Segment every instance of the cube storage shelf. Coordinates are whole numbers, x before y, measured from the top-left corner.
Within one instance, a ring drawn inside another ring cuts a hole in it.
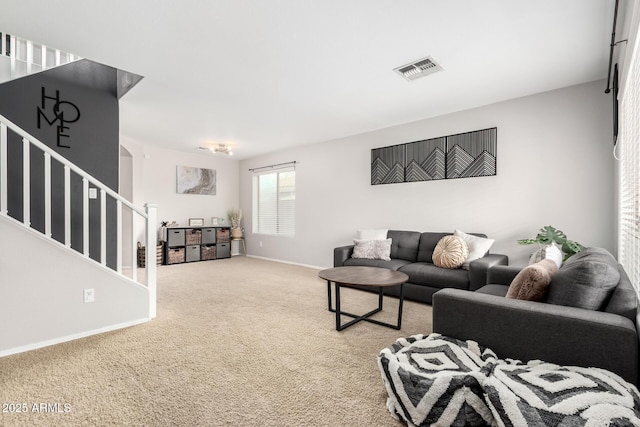
[[[230,227],[171,227],[166,229],[165,259],[167,264],[172,264],[219,259],[224,258],[230,258]]]

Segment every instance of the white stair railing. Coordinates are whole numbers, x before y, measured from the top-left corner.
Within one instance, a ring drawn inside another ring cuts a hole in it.
[[[72,62],[81,58],[81,57],[65,52],[15,36],[4,33],[0,33],[0,55],[5,56],[10,58],[10,73],[11,79],[13,79]]]
[[[9,131],[22,138],[22,186],[23,200],[21,225],[35,231],[31,226],[31,166],[32,147],[37,148],[42,153],[44,160],[44,236],[72,250],[71,245],[72,214],[71,207],[71,173],[77,174],[82,180],[82,255],[88,259],[91,235],[89,228],[90,220],[89,211],[90,187],[99,192],[100,212],[99,216],[100,232],[100,260],[96,262],[105,268],[109,268],[126,278],[123,272],[123,233],[122,220],[124,215],[131,215],[132,269],[132,280],[138,283],[137,250],[137,237],[140,231],[136,224],[144,221],[144,231],[146,246],[145,262],[146,274],[146,284],[149,294],[149,318],[156,317],[156,248],[157,244],[156,223],[156,205],[147,204],[144,211],[138,208],[98,180],[4,117],[0,114],[0,216],[16,219],[8,210],[8,167],[10,160],[8,156]],[[52,237],[52,161],[60,162],[64,170],[64,242],[59,242]],[[107,265],[107,202],[109,198],[116,201],[116,263],[115,268]]]

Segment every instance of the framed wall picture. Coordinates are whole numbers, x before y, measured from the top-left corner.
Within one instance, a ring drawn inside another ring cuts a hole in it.
[[[189,226],[204,226],[204,219],[202,218],[190,218],[189,221]]]
[[[176,172],[177,194],[184,194],[216,195],[216,171],[212,169],[207,169],[183,166],[176,166]]]

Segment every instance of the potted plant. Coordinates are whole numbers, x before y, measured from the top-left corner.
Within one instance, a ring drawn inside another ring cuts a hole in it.
[[[241,238],[243,235],[243,231],[241,225],[242,213],[241,209],[236,210],[232,209],[227,212],[228,218],[231,224],[231,234],[232,238]]]
[[[543,226],[540,230],[536,237],[533,239],[522,239],[517,241],[518,244],[523,245],[527,245],[536,243],[540,245],[556,245],[565,255],[563,261],[565,261],[571,256],[583,250],[584,246],[577,242],[568,239],[564,232],[551,226]]]

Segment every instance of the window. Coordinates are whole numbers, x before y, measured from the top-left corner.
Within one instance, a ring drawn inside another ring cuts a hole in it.
[[[638,292],[640,284],[640,123],[638,119],[640,115],[640,43],[637,42],[631,54],[629,70],[623,90],[619,96],[620,106],[620,118],[617,150],[620,158],[619,167],[619,231],[618,258]]]
[[[274,171],[259,173],[254,173],[253,232],[261,234],[286,235],[293,236],[295,232],[295,170],[291,168]]]

